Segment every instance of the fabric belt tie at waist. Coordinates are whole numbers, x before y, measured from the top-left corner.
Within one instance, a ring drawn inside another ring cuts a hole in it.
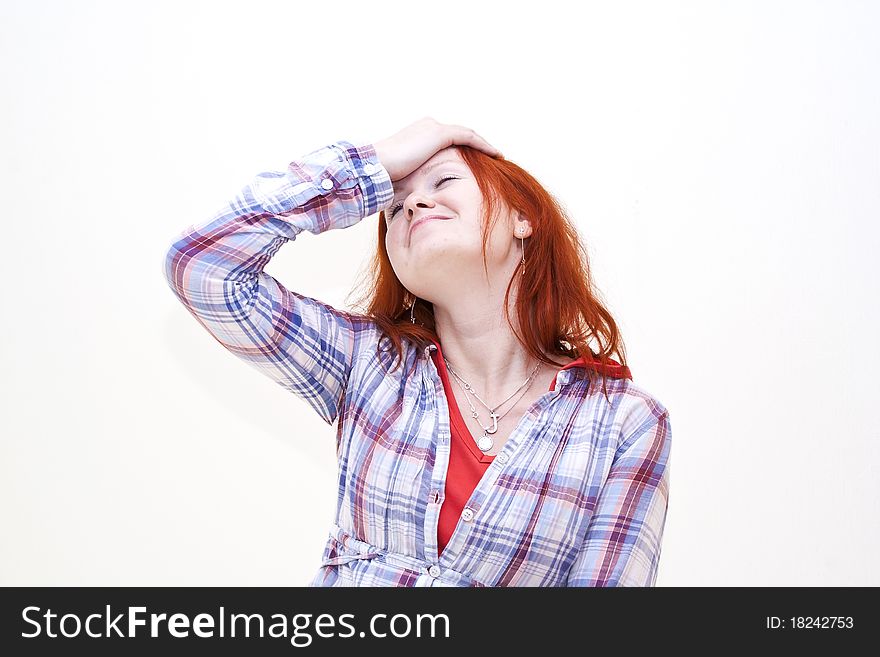
[[[329,535],[335,540],[338,554],[323,561],[323,566],[342,565],[357,560],[375,558],[385,563],[412,571],[420,575],[419,580],[424,577],[426,585],[429,581],[434,581],[434,585],[439,584],[438,579],[447,580],[445,585],[458,586],[486,586],[464,574],[448,568],[443,568],[441,578],[434,578],[428,573],[431,565],[418,558],[407,555],[384,551],[364,541],[358,539],[334,523]]]
[[[370,553],[348,554],[340,555],[334,558],[324,560],[323,565],[339,565],[347,563],[353,560],[362,559],[371,559],[379,556],[380,552],[368,552]]]

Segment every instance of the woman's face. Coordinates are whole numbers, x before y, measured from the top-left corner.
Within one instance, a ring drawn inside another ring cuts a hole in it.
[[[387,226],[386,247],[395,274],[404,286],[417,296],[435,303],[446,301],[455,290],[477,282],[476,277],[485,277],[481,253],[483,204],[482,194],[475,178],[454,146],[440,151],[407,177],[393,183],[394,196],[385,213]],[[514,268],[520,256],[515,248],[511,218],[506,215],[499,218],[487,244],[487,262],[490,274],[497,267],[509,264]]]

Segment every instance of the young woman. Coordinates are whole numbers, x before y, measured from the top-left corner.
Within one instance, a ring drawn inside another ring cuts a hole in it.
[[[668,411],[658,400],[632,382],[617,326],[593,289],[585,250],[559,204],[535,179],[471,130],[425,118],[372,145],[338,141],[291,162],[286,171],[261,173],[210,220],[182,232],[167,251],[165,275],[177,298],[226,349],[310,404],[329,425],[337,421],[338,501],[326,548],[312,586],[654,586],[668,504],[671,429]],[[315,234],[352,225],[378,212],[378,242],[371,290],[363,313],[347,312],[290,290],[263,271],[271,256],[305,229]]]

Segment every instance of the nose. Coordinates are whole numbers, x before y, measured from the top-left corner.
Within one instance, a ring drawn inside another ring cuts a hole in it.
[[[408,220],[411,220],[414,214],[415,207],[421,207],[426,208],[434,207],[435,203],[428,197],[417,194],[413,194],[405,201],[405,213]]]

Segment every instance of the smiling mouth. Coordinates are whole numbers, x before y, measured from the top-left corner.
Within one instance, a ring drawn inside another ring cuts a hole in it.
[[[431,221],[441,221],[449,219],[448,217],[438,216],[430,216],[428,217],[424,217],[417,220],[416,223],[411,226],[409,235],[411,236],[414,231],[421,225],[427,223]]]

